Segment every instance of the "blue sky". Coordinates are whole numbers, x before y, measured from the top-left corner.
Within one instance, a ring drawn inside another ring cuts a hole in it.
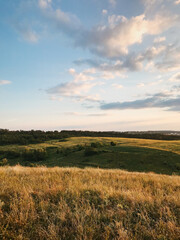
[[[114,130],[118,131],[137,130],[180,130],[180,26],[180,0],[77,0],[7,0],[0,2],[0,128],[17,129],[28,129],[59,130],[63,129]]]

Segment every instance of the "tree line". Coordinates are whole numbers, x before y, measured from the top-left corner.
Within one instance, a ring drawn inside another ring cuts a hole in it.
[[[0,145],[18,144],[23,145],[31,144],[40,143],[51,140],[55,140],[64,141],[65,138],[72,137],[113,137],[134,138],[146,139],[167,140],[180,140],[180,135],[171,135],[166,133],[146,132],[121,132],[109,131],[103,132],[99,131],[87,131],[73,130],[51,131],[32,130],[28,131],[19,130],[17,131],[11,131],[7,129],[0,129]]]

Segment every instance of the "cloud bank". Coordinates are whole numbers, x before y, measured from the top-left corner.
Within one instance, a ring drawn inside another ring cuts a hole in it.
[[[103,104],[99,107],[103,110],[119,110],[136,109],[155,108],[160,108],[165,109],[171,111],[176,111],[180,112],[180,95],[176,96],[174,96],[170,93],[165,93],[161,92],[163,93],[158,93],[153,95],[153,96],[138,100],[121,102],[113,102],[105,104]],[[176,87],[176,90],[178,90],[178,87]]]

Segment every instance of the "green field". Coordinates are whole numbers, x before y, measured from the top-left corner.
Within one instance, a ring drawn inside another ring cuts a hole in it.
[[[21,145],[14,145],[0,146],[0,159],[7,158],[8,164],[12,166],[18,164],[18,163],[23,166],[43,166],[52,167],[56,166],[63,167],[78,167],[82,168],[87,167],[95,167],[113,169],[122,169],[130,171],[148,172],[152,172],[166,174],[175,174],[179,175],[180,171],[180,141],[178,140],[173,141],[140,139],[116,138],[86,137],[75,137],[62,140],[54,140],[39,144]],[[22,156],[24,151],[31,151],[34,150],[46,150],[46,157],[37,161],[33,161],[32,159],[25,160]],[[86,150],[92,143],[96,146],[90,147],[93,152],[92,154],[85,154]],[[115,143],[113,147],[111,142]]]

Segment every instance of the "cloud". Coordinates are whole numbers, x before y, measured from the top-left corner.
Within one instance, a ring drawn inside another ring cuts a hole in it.
[[[103,104],[99,107],[103,110],[116,110],[135,109],[154,108],[160,108],[165,109],[171,111],[176,111],[180,112],[180,95],[174,96],[173,93],[165,93],[161,92],[163,93],[158,93],[153,95],[153,96],[143,99],[131,101],[119,102],[115,102]]]
[[[112,84],[113,87],[118,89],[122,89],[124,87],[120,84],[117,84],[116,83]]]
[[[177,85],[173,86],[173,91],[179,93],[180,93],[180,85]]]
[[[116,4],[117,3],[116,0],[109,0],[109,3],[114,7]]]
[[[140,83],[136,85],[138,86],[136,87],[140,88],[145,86],[145,84],[144,83]]]
[[[164,54],[167,48],[165,45],[163,45],[156,47],[154,46],[150,47],[144,51],[145,52],[141,54],[141,57],[138,57],[142,59],[140,60],[151,60],[158,56],[159,55],[161,55],[162,57],[163,52]]]
[[[58,85],[47,90],[47,93],[51,95],[51,99],[61,101],[64,97],[73,99],[80,102],[84,101],[93,102],[100,102],[99,96],[97,94],[95,95],[89,95],[88,92],[95,86],[101,84],[101,83],[93,81],[95,77],[91,75],[95,73],[92,69],[88,69],[82,72],[78,73],[77,73],[75,69],[71,68],[70,70],[69,68],[69,74],[73,76],[73,80],[65,83],[62,83]]]
[[[3,85],[11,84],[11,81],[5,80],[0,80],[0,86]]]
[[[180,0],[176,0],[174,3],[175,5],[179,5],[180,4]]]
[[[174,82],[180,82],[180,72],[179,72],[175,74],[169,78],[169,81]]]
[[[95,77],[89,74],[94,74],[97,72],[93,69],[86,69],[85,71],[78,73],[74,70],[76,69],[71,68],[70,70],[69,68],[69,72],[74,78],[74,82],[85,81],[83,82],[87,81],[91,81],[95,79]]]
[[[50,22],[52,26],[65,34],[71,38],[74,39],[78,38],[78,36],[83,30],[82,24],[76,15],[66,12],[62,11],[62,9],[58,8],[56,9],[45,7],[44,8],[40,7],[44,17]],[[47,0],[42,0],[45,1],[47,4]],[[45,5],[46,7],[46,4]]]
[[[100,59],[82,59],[74,61],[75,64],[79,66],[84,64],[89,66],[98,71],[107,73],[103,76],[108,75],[110,80],[118,76],[125,79],[125,73],[130,72],[139,71],[143,70],[153,72],[157,71],[164,72],[177,71],[180,67],[180,47],[176,44],[155,44],[138,53],[130,53],[127,55],[119,57],[119,60],[113,59],[104,60]],[[104,77],[105,79],[109,78]]]
[[[154,14],[149,17],[145,14],[143,14],[129,18],[124,17],[126,16],[117,15],[113,14],[108,16],[108,20],[103,24],[97,24],[89,29],[82,24],[76,15],[66,12],[65,12],[60,8],[47,7],[51,4],[51,0],[39,0],[39,6],[42,11],[44,17],[50,21],[54,28],[55,28],[62,32],[72,39],[74,43],[75,47],[79,47],[85,49],[87,49],[96,55],[107,58],[118,58],[121,56],[127,55],[129,52],[129,48],[135,44],[141,44],[145,36],[150,35],[158,35],[162,33],[172,27],[176,24],[178,20],[178,16],[174,14],[167,12],[162,12]],[[108,1],[113,5],[117,2],[115,0]],[[103,8],[102,13],[107,15],[107,10]],[[156,41],[161,41],[164,39],[159,37]]]
[[[105,15],[109,12],[105,9],[103,9],[102,12],[103,15]]]
[[[125,73],[125,69],[124,66],[123,66],[121,61],[112,62],[105,62],[101,60],[89,59],[85,59],[81,60],[78,60],[74,61],[75,64],[79,66],[84,64],[89,66],[93,68],[92,69],[98,73],[99,73],[99,78],[106,79],[104,80],[112,79],[118,76],[118,77],[125,78],[124,71]]]
[[[166,37],[158,37],[154,39],[154,43],[160,43],[165,41],[166,39]]]
[[[60,84],[52,88],[50,88],[47,92],[51,94],[57,94],[61,96],[72,97],[70,96],[75,96],[79,95],[79,97],[81,93],[86,93],[96,84],[92,83],[80,83],[72,81],[71,82],[65,83]]]
[[[117,57],[128,54],[128,48],[133,45],[142,43],[144,35],[156,35],[160,34],[174,25],[178,17],[175,15],[157,15],[152,19],[147,19],[145,15],[143,14],[138,16],[128,19],[123,16],[118,16],[112,15],[109,19],[108,25],[100,25],[93,27],[90,31],[86,30],[80,35],[80,39],[76,39],[76,45],[89,49],[93,53],[104,57],[111,58]]]
[[[162,59],[156,62],[155,64],[155,68],[162,72],[177,71],[180,69],[180,47],[175,44],[169,44],[166,48],[164,53]]]
[[[45,9],[49,7],[50,7],[51,2],[53,1],[51,0],[39,0],[38,3],[40,8]]]
[[[20,34],[25,41],[32,43],[37,43],[39,39],[39,35],[34,31],[36,30],[32,30],[32,28],[28,25],[30,24],[16,22],[12,24],[14,25],[13,26],[16,31]]]
[[[86,114],[88,113],[74,112],[65,112],[64,114],[68,116],[83,116],[88,117],[86,116],[91,117],[101,117],[108,116],[108,114],[106,113],[90,113]]]
[[[77,60],[73,62],[77,65],[82,65],[84,64],[89,65],[89,66],[94,68],[99,71],[106,72],[110,74],[116,73],[117,74],[123,74],[127,71],[137,71],[141,69],[142,69],[142,60],[143,62],[142,56],[137,55],[133,54],[129,54],[122,60],[124,61],[118,60],[106,61],[90,59],[78,60]]]
[[[25,40],[29,42],[34,43],[38,42],[39,38],[39,37],[35,31],[28,29],[24,30],[23,32],[21,32],[24,39]]]

